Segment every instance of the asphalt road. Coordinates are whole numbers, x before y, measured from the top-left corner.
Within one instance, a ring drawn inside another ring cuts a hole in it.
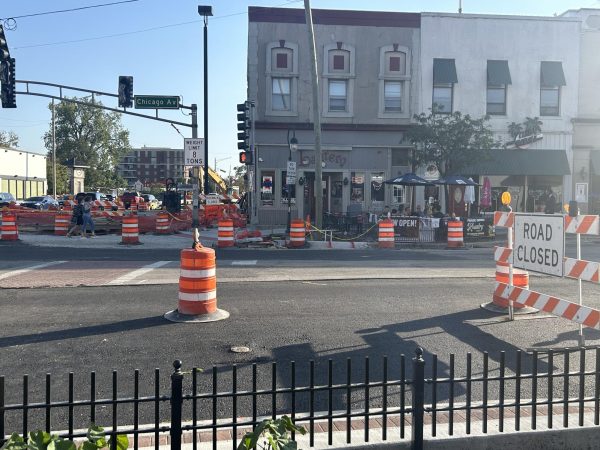
[[[199,375],[199,392],[211,392],[212,366],[218,375],[218,390],[232,390],[232,363],[237,365],[238,389],[249,389],[252,362],[258,364],[258,385],[267,388],[274,372],[279,386],[290,385],[290,361],[296,361],[298,386],[308,383],[308,361],[314,359],[316,367],[315,383],[326,384],[328,359],[333,360],[333,383],[345,382],[347,358],[353,360],[352,381],[363,381],[366,375],[365,358],[369,357],[370,381],[382,379],[382,357],[389,355],[389,379],[398,377],[400,354],[406,355],[407,371],[410,377],[410,360],[417,346],[424,348],[428,374],[432,368],[432,354],[438,354],[438,376],[448,375],[450,353],[456,354],[456,376],[465,375],[466,352],[473,352],[473,374],[481,375],[483,351],[489,352],[491,374],[497,374],[501,350],[506,352],[506,367],[509,374],[516,370],[515,351],[522,350],[574,347],[577,343],[577,327],[568,321],[538,314],[511,322],[479,308],[479,304],[491,300],[492,282],[488,279],[349,280],[314,282],[246,283],[226,283],[219,287],[219,307],[232,313],[228,320],[209,324],[174,324],[161,317],[176,305],[177,287],[173,285],[155,286],[0,290],[0,375],[5,375],[7,401],[18,401],[21,397],[22,374],[29,374],[29,401],[44,401],[44,375],[51,372],[53,399],[64,399],[67,394],[67,373],[75,372],[74,398],[89,398],[89,373],[96,370],[98,398],[110,398],[112,370],[118,370],[118,393],[132,395],[133,370],[140,369],[141,395],[153,392],[154,369],[159,367],[161,390],[167,389],[172,360],[182,359],[185,371],[198,366],[206,371]],[[573,299],[576,283],[554,278],[537,278],[534,289]],[[586,304],[600,308],[599,287],[585,285]],[[587,329],[587,345],[600,345],[600,331]],[[219,413],[226,415],[231,411],[231,401],[221,400],[219,404]],[[282,395],[276,400],[282,411],[289,407],[289,397]],[[248,346],[251,352],[239,354],[230,352],[231,346]],[[531,370],[531,356],[525,354],[522,370]],[[490,383],[490,399],[498,394],[498,383]],[[514,397],[514,385],[507,381],[506,397]],[[317,398],[317,407],[326,408],[326,395]],[[473,397],[481,397],[481,385],[474,383]],[[542,357],[538,369],[540,373],[547,372],[548,366]],[[76,407],[76,416],[83,418],[89,409]],[[464,395],[464,383],[458,383],[455,390],[459,396]],[[592,370],[595,363],[590,350],[586,364]],[[560,371],[563,363],[557,357],[553,366]],[[343,395],[335,395],[336,407],[341,405]],[[571,367],[578,367],[576,355],[572,355]],[[150,408],[141,414],[150,421]],[[559,379],[554,388],[560,395],[561,387]],[[397,401],[397,396],[390,394],[390,405]],[[442,390],[438,396],[439,401],[447,400]],[[127,417],[129,409],[123,405],[122,415]],[[306,405],[307,399],[299,399],[299,405]],[[267,408],[268,397],[259,409]],[[545,382],[540,379],[540,393]],[[274,369],[271,360],[279,362]]]

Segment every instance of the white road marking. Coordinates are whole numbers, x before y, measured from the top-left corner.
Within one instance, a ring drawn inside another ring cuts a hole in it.
[[[3,279],[19,275],[35,270],[55,265],[66,263],[68,261],[52,261],[50,262],[44,263],[24,268],[7,272],[3,274],[0,274],[0,279]]]
[[[122,285],[132,281],[136,278],[145,274],[155,269],[170,263],[172,261],[157,261],[157,262],[144,266],[141,268],[127,273],[113,280],[108,283],[110,285]]]
[[[327,286],[327,284],[325,283],[319,283],[308,281],[303,281],[300,283],[305,284],[316,285],[323,286]]]
[[[251,265],[255,265],[257,264],[257,260],[242,260],[238,261],[232,261],[231,265],[233,266],[237,265],[240,266]]]

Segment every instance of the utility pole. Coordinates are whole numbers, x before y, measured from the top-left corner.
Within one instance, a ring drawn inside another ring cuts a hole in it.
[[[52,100],[52,142],[53,164],[53,196],[56,201],[57,197],[57,191],[56,187],[57,183],[56,150],[56,146],[55,123],[55,103],[53,98]]]
[[[323,202],[322,169],[321,129],[319,93],[318,72],[318,68],[312,14],[310,4],[310,0],[304,0],[305,10],[305,15],[308,32],[311,67],[313,106],[313,116],[315,140],[315,226],[320,229],[322,228]]]

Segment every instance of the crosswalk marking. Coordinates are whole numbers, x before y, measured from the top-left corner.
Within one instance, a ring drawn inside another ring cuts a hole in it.
[[[0,275],[0,279],[3,279],[19,275],[35,270],[51,266],[62,264],[68,261],[52,261],[50,262],[44,263],[16,270],[10,271]]]
[[[257,260],[240,260],[238,261],[232,261],[231,265],[233,266],[237,265],[238,266],[255,265],[257,264]]]
[[[110,285],[122,285],[130,282],[136,278],[164,265],[171,263],[171,261],[157,261],[157,262],[144,266],[139,269],[129,272],[113,280],[108,283]]]

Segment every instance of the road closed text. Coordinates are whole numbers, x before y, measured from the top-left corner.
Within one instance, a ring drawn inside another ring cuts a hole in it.
[[[562,217],[516,214],[515,219],[514,266],[539,272],[562,276],[564,249],[564,229]]]

